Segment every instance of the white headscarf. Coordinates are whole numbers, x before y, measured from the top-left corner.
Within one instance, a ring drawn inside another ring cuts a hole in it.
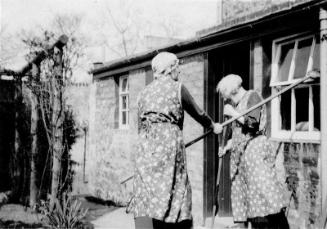
[[[238,88],[240,88],[242,84],[242,79],[239,75],[233,74],[229,74],[221,79],[218,84],[217,87],[217,92],[221,92],[224,97],[229,96],[230,96],[232,92],[238,90]]]
[[[179,61],[176,55],[172,53],[166,52],[162,52],[158,54],[152,59],[152,64],[151,62],[153,72],[154,74],[154,78],[156,79],[162,76],[166,76],[169,74],[178,66],[179,62]]]

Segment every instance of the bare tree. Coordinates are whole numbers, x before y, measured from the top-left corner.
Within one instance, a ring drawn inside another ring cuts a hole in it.
[[[106,2],[103,13],[103,20],[101,24],[106,28],[100,31],[105,39],[103,39],[103,42],[106,47],[118,57],[123,57],[128,56],[134,54],[140,45],[141,41],[141,37],[142,25],[143,21],[140,16],[140,12],[135,4],[130,0],[124,0],[118,1]]]
[[[79,63],[80,58],[82,57],[84,48],[82,36],[77,32],[81,21],[81,17],[76,16],[58,15],[54,19],[52,31],[44,30],[42,36],[30,37],[23,40],[30,50],[28,58],[32,58],[41,50],[45,50],[57,39],[59,34],[66,33],[68,40],[67,44],[62,49],[56,49],[52,52],[48,53],[46,60],[42,61],[39,67],[40,71],[40,76],[31,78],[30,85],[33,96],[37,98],[37,105],[32,106],[40,111],[40,118],[43,124],[47,138],[49,147],[49,152],[52,156],[52,171],[51,192],[50,205],[52,206],[59,193],[61,192],[65,182],[62,178],[62,157],[66,146],[63,138],[64,134],[63,124],[64,125],[66,104],[64,96],[65,86],[69,83],[75,68]],[[30,188],[30,205],[35,204],[36,185],[31,183]],[[31,170],[31,182],[36,182],[34,178],[37,170]],[[31,127],[35,126],[38,118],[35,116],[36,119],[32,119]],[[32,111],[32,115],[38,113],[38,111]],[[37,155],[37,152],[32,152],[31,155]],[[32,150],[36,151],[37,147],[32,147]],[[32,164],[34,159],[32,156]]]
[[[151,1],[143,1],[142,7],[137,1],[130,0],[122,0],[118,1],[112,1],[104,2],[105,6],[102,10],[103,19],[98,29],[102,37],[102,44],[110,50],[113,56],[115,56],[119,58],[133,55],[138,52],[147,50],[147,46],[145,36],[157,35],[167,39],[167,41],[180,35],[181,29],[184,23],[179,19],[179,15],[175,15],[174,17],[164,16],[167,12],[165,12],[158,6]],[[145,4],[152,4],[153,11],[150,16],[145,11],[143,5]]]
[[[19,39],[15,35],[10,33],[7,29],[7,25],[3,25],[0,31],[0,66],[5,67],[9,67],[7,66],[13,64],[17,57],[18,56],[22,55],[21,51],[22,51],[23,46]]]

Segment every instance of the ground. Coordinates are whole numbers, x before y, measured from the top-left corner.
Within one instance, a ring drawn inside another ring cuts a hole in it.
[[[42,215],[34,212],[30,209],[21,205],[17,204],[6,204],[1,206],[0,207],[0,228],[44,228],[44,225],[42,225]],[[113,202],[107,202],[103,201],[90,197],[82,197],[78,197],[82,204],[81,206],[85,209],[87,208],[88,212],[86,216],[83,221],[86,223],[83,223],[89,227],[86,228],[94,228],[92,221],[96,220],[102,216],[111,212],[118,208]]]
[[[134,229],[134,222],[133,215],[125,213],[125,207],[117,206],[112,201],[105,201],[92,197],[78,196],[83,208],[88,209],[88,213],[84,219],[84,224],[83,228],[88,229]],[[0,228],[14,228],[18,229],[27,228],[45,228],[42,224],[42,216],[21,205],[13,204],[8,204],[0,206]],[[225,218],[216,216],[215,220],[214,229],[233,228],[234,225],[230,216]],[[195,226],[194,229],[209,229],[211,224],[211,219],[208,219],[204,226]]]

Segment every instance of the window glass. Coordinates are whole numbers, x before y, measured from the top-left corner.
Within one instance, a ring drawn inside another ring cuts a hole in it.
[[[125,128],[128,127],[129,121],[129,94],[128,77],[121,77],[119,83],[120,90],[119,99],[119,124],[121,128]]]
[[[279,64],[278,76],[277,81],[280,82],[287,81],[288,79],[289,72],[293,54],[294,48],[294,42],[291,43],[283,45],[281,45],[281,52],[278,66]]]
[[[126,109],[127,107],[127,96],[122,96],[122,109]]]
[[[128,89],[128,79],[126,78],[125,77],[122,81],[122,92],[126,92]]]
[[[313,69],[315,69],[319,70],[320,68],[320,43],[318,43],[319,41],[319,39],[316,39],[317,43],[315,45],[313,56]]]
[[[318,131],[319,129],[320,131],[320,86],[318,85],[313,85],[312,88],[313,96],[314,114],[314,130]]]
[[[295,89],[296,109],[296,128],[295,126],[296,131],[308,131],[309,111],[309,88],[307,87],[303,87],[305,88],[299,88]]]
[[[122,114],[122,124],[127,124],[127,120],[126,122],[127,119],[126,115],[127,117],[126,111],[123,111]]]
[[[299,41],[298,46],[298,48],[296,54],[296,58],[295,67],[294,78],[296,79],[305,77],[307,69],[310,52],[312,44],[312,38],[308,38],[310,39],[307,39]]]
[[[304,83],[279,96],[278,100],[272,104],[272,136],[278,138],[281,136],[288,137],[293,140],[299,140],[308,139],[316,140],[319,136],[311,131],[320,131],[320,84],[316,82],[310,82]],[[274,42],[275,52],[278,56],[273,57],[274,61],[272,71],[271,85],[277,91],[284,87],[294,82],[293,79],[299,79],[306,76],[307,71],[314,70],[320,70],[320,45],[318,36],[310,36],[306,35],[306,37],[302,36],[285,38],[284,40],[279,39]],[[294,136],[293,130],[297,132]]]
[[[281,115],[281,129],[284,130],[291,130],[291,91],[288,91],[281,95],[280,107]]]

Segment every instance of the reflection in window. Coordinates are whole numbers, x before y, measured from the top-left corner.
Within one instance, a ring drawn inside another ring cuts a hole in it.
[[[281,129],[284,130],[291,130],[291,92],[289,91],[281,95],[280,107],[281,115]]]
[[[278,77],[279,81],[283,82],[288,80],[289,72],[293,54],[294,48],[294,43],[289,43],[291,44],[286,44],[281,46],[281,56],[279,62],[279,68]]]
[[[308,131],[309,111],[309,88],[307,87],[303,88],[299,88],[295,89],[296,107],[296,130],[299,131]]]
[[[306,39],[301,41],[299,41],[296,56],[295,69],[294,78],[302,78],[306,75],[308,64],[312,42],[313,39],[311,37],[310,39]]]

